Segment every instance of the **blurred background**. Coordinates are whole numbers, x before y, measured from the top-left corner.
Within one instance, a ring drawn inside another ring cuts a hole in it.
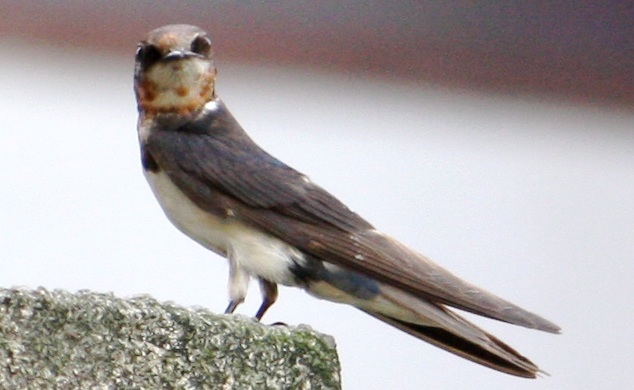
[[[0,144],[0,285],[92,290],[124,296],[143,294],[189,306],[203,306],[220,313],[226,305],[227,262],[196,245],[168,223],[142,176],[136,134],[136,107],[131,85],[135,45],[149,30],[168,23],[192,23],[209,31],[214,42],[220,96],[254,139],[268,151],[307,174],[377,226],[465,278],[561,325],[564,334],[554,336],[468,316],[539,364],[550,376],[532,381],[515,378],[483,368],[418,341],[348,307],[318,301],[297,290],[282,288],[280,300],[263,319],[267,322],[305,323],[337,339],[345,389],[497,389],[628,388],[632,381],[634,262],[634,8],[630,2],[605,1],[480,3],[471,1],[340,2],[336,1],[114,1],[84,2],[0,1],[0,119],[4,140]],[[256,284],[240,312],[252,315],[260,303]]]

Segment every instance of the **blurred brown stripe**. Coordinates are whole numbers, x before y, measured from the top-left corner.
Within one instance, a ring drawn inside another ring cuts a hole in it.
[[[584,103],[634,107],[634,10],[630,3],[579,1],[553,4],[549,2],[508,2],[504,5],[476,5],[468,1],[413,1],[389,2],[373,1],[357,2],[296,0],[215,2],[185,1],[176,6],[168,1],[107,2],[72,4],[68,2],[0,1],[0,35],[11,37],[132,55],[138,40],[149,30],[164,24],[182,22],[200,25],[213,34],[218,59],[269,64],[297,65],[357,74],[367,77],[430,82],[441,86],[498,91],[511,94],[526,93],[544,94]]]

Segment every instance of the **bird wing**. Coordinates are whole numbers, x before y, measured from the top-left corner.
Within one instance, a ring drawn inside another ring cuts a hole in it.
[[[555,333],[560,330],[555,324],[460,279],[428,259],[391,238],[375,230],[372,225],[353,212],[333,196],[298,172],[268,154],[253,142],[223,105],[219,104],[218,109],[176,129],[152,131],[143,147],[184,193],[202,209],[222,215],[230,214],[291,244],[316,258],[342,266],[404,290],[418,297],[445,304],[502,321]]]

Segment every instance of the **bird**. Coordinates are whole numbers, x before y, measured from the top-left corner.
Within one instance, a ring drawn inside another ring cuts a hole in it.
[[[216,92],[216,70],[210,34],[193,25],[177,24],[153,29],[138,45],[135,56],[134,87],[139,115],[137,127],[143,173],[167,217],[179,230],[204,247],[229,260],[228,290],[229,300],[225,313],[231,313],[244,302],[251,279],[258,280],[263,302],[254,317],[259,321],[278,298],[278,285],[301,288],[316,298],[350,305],[412,336],[479,364],[515,376],[533,378],[543,372],[537,365],[497,338],[456,313],[453,308],[516,325],[558,334],[560,327],[545,319],[461,279],[426,257],[379,230],[305,175],[278,160],[255,143],[232,115]]]

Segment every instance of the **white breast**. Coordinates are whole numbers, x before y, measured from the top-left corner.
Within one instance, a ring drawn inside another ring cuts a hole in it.
[[[145,175],[156,197],[170,221],[181,231],[205,247],[225,257],[230,257],[250,275],[262,277],[273,282],[288,285],[295,284],[290,268],[293,262],[304,258],[299,251],[275,237],[246,225],[231,217],[222,218],[206,212],[193,203],[183,192],[179,190],[164,172],[153,173],[146,170]]]

